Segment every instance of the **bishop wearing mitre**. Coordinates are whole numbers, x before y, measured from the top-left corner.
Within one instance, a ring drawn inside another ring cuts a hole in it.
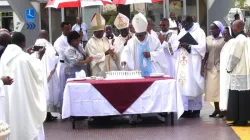
[[[122,51],[123,51],[127,44],[127,42],[132,36],[129,32],[129,18],[126,16],[120,13],[119,13],[116,18],[114,22],[114,24],[119,31],[120,31],[120,35],[117,37],[116,38],[113,44],[115,53],[117,54],[117,59],[116,63],[118,67],[119,70],[122,70],[122,68],[120,64],[121,62],[120,60]]]
[[[91,24],[92,28],[94,31],[93,35],[89,40],[86,45],[86,51],[88,55],[89,56],[93,57],[93,61],[90,63],[90,67],[91,75],[94,76],[104,76],[106,71],[117,70],[117,67],[115,63],[116,59],[116,54],[115,56],[114,50],[110,44],[107,38],[103,36],[104,32],[105,24],[105,20],[99,13],[95,13],[93,17],[92,16]]]
[[[140,70],[142,74],[142,76],[150,76],[151,73],[167,73],[167,69],[166,60],[161,44],[158,38],[147,33],[147,27],[148,23],[146,17],[142,14],[140,13],[135,15],[132,21],[132,23],[135,29],[135,36],[134,36],[128,41],[127,45],[124,49],[121,56],[121,65],[127,69],[130,70]]]

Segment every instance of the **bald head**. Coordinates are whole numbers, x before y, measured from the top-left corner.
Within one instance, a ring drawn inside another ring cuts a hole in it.
[[[76,23],[80,25],[81,23],[82,22],[80,17],[76,17]]]
[[[39,33],[39,37],[40,39],[44,39],[49,40],[49,35],[47,31],[45,30],[41,30]]]
[[[170,13],[170,18],[173,20],[177,19],[176,18],[175,13],[173,12]]]
[[[244,30],[245,23],[241,20],[237,20],[233,22],[233,32],[237,34],[237,33],[245,31]]]
[[[4,47],[8,47],[6,46],[9,45],[11,42],[11,37],[9,33],[5,31],[0,31],[0,45]]]
[[[147,31],[150,33],[152,29],[153,24],[153,20],[151,18],[147,18],[148,26],[147,27]]]

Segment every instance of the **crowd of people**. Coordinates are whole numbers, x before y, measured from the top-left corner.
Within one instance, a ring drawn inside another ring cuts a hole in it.
[[[48,32],[44,30],[40,31],[39,36],[33,46],[24,51],[26,38],[20,31],[12,34],[2,28],[0,31],[0,47],[1,69],[0,73],[2,77],[0,81],[0,121],[8,123],[11,129],[9,140],[44,140],[43,124],[45,120],[52,121],[56,119],[50,112],[57,112],[61,113],[61,109],[63,102],[63,94],[67,79],[76,77],[75,73],[84,70],[87,76],[100,76],[105,77],[105,71],[141,70],[142,76],[149,76],[153,73],[163,73],[174,78],[180,85],[183,97],[185,111],[182,117],[187,118],[192,118],[199,117],[202,106],[202,96],[205,92],[205,101],[210,102],[214,102],[215,110],[209,117],[217,117],[221,118],[225,116],[234,123],[227,124],[230,126],[243,126],[247,125],[250,118],[250,56],[249,39],[244,32],[244,22],[238,19],[233,22],[231,27],[226,27],[219,21],[214,21],[210,26],[210,31],[211,35],[207,36],[205,33],[195,21],[195,17],[189,16],[180,17],[176,18],[173,11],[168,18],[162,18],[159,24],[162,31],[157,32],[152,29],[153,21],[149,18],[147,19],[143,14],[139,13],[134,16],[131,23],[128,17],[120,13],[117,16],[114,22],[114,26],[119,30],[120,35],[114,36],[112,25],[106,25],[105,19],[98,13],[94,14],[91,23],[93,32],[93,36],[88,39],[86,24],[82,24],[81,18],[77,17],[76,23],[72,28],[69,22],[62,22],[61,27],[62,35],[57,39],[53,46],[48,40]],[[196,42],[196,45],[180,40],[189,33]],[[166,115],[161,112],[160,116]]]

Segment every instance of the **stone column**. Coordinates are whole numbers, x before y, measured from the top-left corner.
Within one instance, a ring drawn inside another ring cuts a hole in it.
[[[40,11],[35,11],[36,19],[35,17],[35,22],[34,22],[36,26],[33,30],[28,30],[27,27],[26,23],[21,29],[21,31],[26,37],[26,46],[29,47],[33,45],[38,37],[38,36],[40,29]],[[27,9],[32,9],[30,8],[38,9],[31,4],[30,0],[21,0],[21,3],[20,0],[7,0],[13,10],[17,16],[20,20],[21,22],[25,23],[25,10]],[[39,4],[38,2],[37,4]]]

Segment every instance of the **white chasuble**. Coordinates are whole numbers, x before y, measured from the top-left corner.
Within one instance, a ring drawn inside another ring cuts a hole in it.
[[[129,70],[133,71],[134,70],[140,70],[140,65],[138,52],[138,48],[140,45],[140,44],[144,45],[148,43],[150,51],[150,56],[151,54],[150,60],[152,64],[152,72],[155,73],[162,73],[167,74],[168,64],[167,66],[165,55],[161,46],[159,39],[158,39],[155,37],[148,34],[143,42],[141,42],[136,38],[138,37],[134,36],[128,41],[127,45],[124,49],[121,56],[121,62],[126,62],[126,69]]]
[[[45,120],[47,112],[46,107],[46,100],[44,94],[44,89],[41,71],[40,66],[41,61],[39,59],[35,59],[27,53],[23,52],[21,48],[17,45],[11,44],[6,49],[2,56],[1,60],[5,71],[5,74],[8,75],[14,79],[14,83],[7,87],[6,102],[5,106],[6,110],[6,122],[10,125],[11,131],[9,138],[9,140],[34,140],[39,134],[42,129],[43,123]]]
[[[160,34],[163,38],[164,40],[162,44],[161,45],[165,53],[165,56],[169,67],[167,71],[167,75],[168,75],[174,78],[176,77],[175,71],[176,59],[177,59],[176,54],[175,52],[177,51],[179,44],[179,42],[177,38],[177,35],[172,33],[171,31],[166,32],[162,32],[161,30]]]
[[[46,50],[44,55],[42,59],[42,66],[43,78],[45,89],[47,102],[48,112],[56,112],[58,107],[61,107],[60,98],[60,83],[59,78],[56,72],[56,68],[58,63],[58,56],[56,56],[57,53],[55,49],[51,43],[44,39],[38,39],[35,44],[36,45],[41,46],[45,46]],[[47,93],[46,91],[47,89]]]
[[[115,63],[116,58],[112,56],[108,55],[106,57],[105,53],[107,50],[112,49],[108,40],[105,36],[100,39],[97,38],[93,35],[86,45],[86,49],[88,56],[93,57],[93,61],[90,63],[91,73],[92,76],[104,76],[106,71],[115,70],[117,70],[117,67]]]
[[[57,65],[56,71],[59,78],[60,86],[60,91],[59,95],[60,101],[60,106],[59,104],[60,108],[62,106],[63,98],[63,94],[66,83],[65,68],[66,66],[64,62],[61,61],[64,61],[64,53],[66,49],[66,48],[70,46],[67,41],[67,37],[62,34],[59,38],[55,41],[54,46],[56,50],[59,55],[59,61]]]
[[[198,45],[191,45],[191,53],[188,53],[185,48],[180,48],[177,52],[177,62],[176,66],[177,74],[176,76],[177,80],[182,86],[184,90],[184,95],[190,98],[194,98],[199,96],[203,94],[204,90],[204,78],[201,74],[201,64],[206,52],[206,36],[203,30],[198,27],[194,25],[188,32],[192,35],[195,40],[197,41]],[[180,33],[177,38],[178,38],[178,40],[184,36],[187,32],[185,29],[182,29]]]
[[[124,44],[129,36],[125,37],[125,38],[120,35],[117,37],[116,38],[113,45],[114,46],[114,50],[117,56],[117,59],[116,64],[119,70],[122,70],[122,68],[120,64],[121,62],[121,55],[124,48],[125,47],[127,46],[124,46]]]
[[[5,96],[4,89],[4,85],[2,80],[0,80],[0,121],[4,121],[5,123],[5,115],[4,100]]]

